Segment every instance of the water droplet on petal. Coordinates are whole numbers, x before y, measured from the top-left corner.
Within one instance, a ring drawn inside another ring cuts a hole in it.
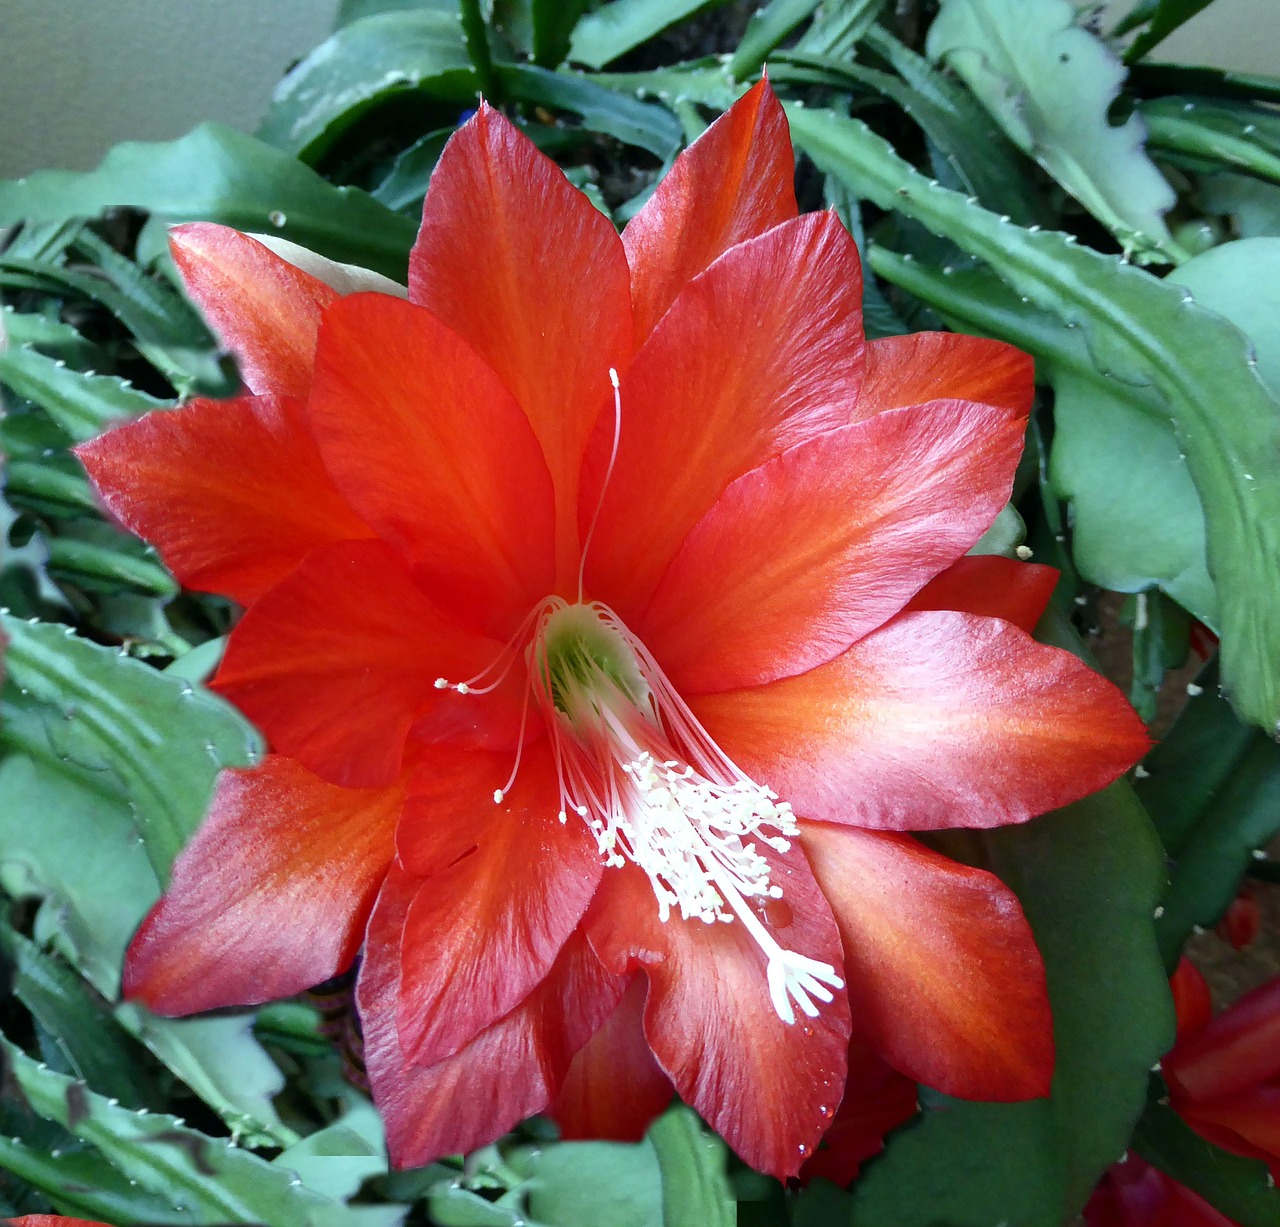
[[[268,215],[268,220],[270,224],[277,228],[283,228],[287,222],[287,217],[285,213],[279,210],[272,210]]]
[[[792,907],[782,898],[770,898],[763,904],[763,911],[766,922],[775,930],[780,930],[788,927],[794,922],[794,913]]]

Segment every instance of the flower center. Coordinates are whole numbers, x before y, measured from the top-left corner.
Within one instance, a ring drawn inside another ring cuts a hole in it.
[[[771,880],[772,866],[762,847],[784,854],[799,831],[790,805],[744,774],[710,738],[649,653],[607,606],[550,599],[540,608],[527,654],[532,694],[546,721],[559,777],[562,823],[572,811],[586,821],[608,866],[634,863],[648,875],[664,923],[677,908],[683,919],[742,924],[766,956],[768,989],[777,1014],[790,1024],[795,1018],[792,1000],[810,1017],[844,984],[831,967],[781,947],[761,922],[756,909],[783,895]]]

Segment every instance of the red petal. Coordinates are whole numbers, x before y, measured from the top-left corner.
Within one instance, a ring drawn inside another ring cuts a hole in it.
[[[913,1079],[948,1094],[969,1099],[1012,1101],[1048,1095],[1054,1060],[1052,1025],[1042,960],[1017,898],[994,874],[959,864],[904,835],[804,822],[802,842],[836,917],[843,944],[855,1033],[892,1065]]]
[[[883,1150],[885,1135],[914,1116],[918,1108],[918,1091],[915,1083],[895,1070],[855,1039],[849,1046],[849,1072],[843,1098],[834,1119],[819,1148],[803,1166],[800,1177],[803,1184],[821,1177],[845,1188],[854,1180],[864,1162]]]
[[[520,410],[476,352],[424,309],[383,295],[354,295],[326,312],[316,358],[316,385],[308,408],[326,465],[338,487],[380,533],[403,552],[434,599],[505,638],[536,601],[550,593],[553,580],[553,510],[551,485],[539,446]]]
[[[506,782],[510,758],[473,752],[466,757],[485,760],[481,772],[469,767],[442,782],[440,801],[419,797],[407,808],[396,840],[405,869],[456,850],[459,823],[466,824],[473,851],[423,880],[407,912],[404,928],[397,1028],[406,1059],[425,1066],[452,1055],[521,1002],[544,978],[585,911],[604,868],[595,843],[582,821],[559,822],[559,782],[550,750],[545,740],[525,752],[512,792],[497,806],[493,800],[494,789]]]
[[[866,379],[855,412],[858,420],[889,409],[941,399],[967,400],[1010,409],[1024,417],[1029,413],[1034,395],[1034,362],[1027,354],[1003,342],[960,334],[937,332],[892,337],[869,342]]]
[[[482,103],[477,115],[451,138],[437,165],[425,200],[422,226],[410,259],[410,295],[468,342],[494,370],[527,415],[545,455],[555,488],[560,586],[577,573],[579,558],[577,507],[580,463],[589,432],[610,395],[609,369],[625,370],[633,349],[628,268],[622,244],[611,223],[564,176],[561,170],[500,114]]]
[[[1163,1073],[1171,1088],[1193,1100],[1204,1100],[1237,1092],[1280,1075],[1280,976],[1251,992],[1184,1041],[1180,1041],[1164,1060]]]
[[[1108,1169],[1083,1212],[1084,1221],[1091,1227],[1238,1227],[1235,1223],[1214,1209],[1197,1194],[1148,1164],[1133,1152],[1127,1152],[1120,1162]]]
[[[638,355],[622,386],[622,428],[616,465],[607,488],[586,564],[592,589],[627,621],[643,606],[685,536],[735,478],[822,431],[846,424],[861,382],[864,350],[861,317],[860,268],[855,244],[833,214],[811,214],[734,247],[687,286]],[[593,440],[583,492],[598,490],[612,437],[612,423]],[[589,516],[595,509],[594,494],[583,504]]]
[[[967,403],[939,402],[890,412],[813,438],[737,479],[689,534],[663,578],[637,629],[679,690],[688,695],[751,686],[800,673],[829,660],[889,619],[931,578],[970,549],[1008,501],[1023,442],[1023,424],[1005,411]]]
[[[229,227],[208,223],[192,223],[174,227],[169,231],[170,250],[187,289],[224,346],[237,355],[243,380],[251,391],[305,398],[311,385],[317,331],[323,309],[338,299],[338,291],[269,250],[264,244]]]
[[[786,117],[767,80],[762,80],[702,134],[675,162],[647,202],[626,227],[622,237],[630,267],[637,339],[646,337],[686,284],[728,249],[798,215],[794,189],[794,159]]]
[[[969,555],[958,560],[921,589],[905,607],[905,611],[948,610],[1004,619],[1031,634],[1048,605],[1060,574],[1056,568],[1009,559],[999,555]]]
[[[341,499],[324,470],[300,400],[262,396],[223,401],[197,400],[175,411],[154,411],[74,449],[110,512],[131,531],[154,543],[175,575],[188,587],[227,594],[243,604],[251,601],[295,567],[311,549],[330,542],[371,537],[371,531]]]
[[[920,830],[948,827],[991,827],[1021,821],[1081,798],[1111,782],[1136,762],[1150,746],[1144,726],[1117,689],[1068,652],[1039,644],[1008,622],[961,613],[925,612],[901,615],[829,663],[800,676],[752,689],[696,697],[690,704],[711,735],[745,772],[772,787],[801,814],[862,827]]]
[[[291,759],[270,755],[258,769],[224,771],[219,777],[210,812],[176,862],[167,891],[148,916],[130,945],[124,975],[124,994],[165,1015],[181,1015],[224,1006],[254,1004],[298,993],[347,968],[357,952],[374,896],[393,856],[393,832],[405,794],[400,786],[370,790],[345,789],[320,780]]]
[[[847,997],[838,990],[833,1003],[819,1006],[818,1017],[787,1025],[775,1013],[766,987],[765,958],[740,921],[710,924],[673,915],[666,923],[659,922],[657,901],[646,875],[630,865],[606,875],[586,922],[587,935],[608,969],[621,973],[641,964],[650,982],[644,1025],[649,1046],[678,1091],[751,1167],[783,1179],[794,1176],[830,1122],[844,1085],[850,1024]],[[802,855],[795,851],[775,860],[774,880],[785,894],[760,920],[782,946],[840,969],[841,951],[835,923]]]
[[[1233,1152],[1268,1161],[1274,1169],[1280,1168],[1280,1086],[1255,1086],[1242,1091],[1210,1100],[1186,1104],[1175,1102],[1175,1106],[1190,1125],[1209,1140]]]
[[[1204,977],[1189,959],[1183,956],[1170,979],[1170,988],[1173,998],[1177,1023],[1177,1036],[1180,1043],[1202,1029],[1214,1016],[1210,989]]]
[[[434,715],[453,729],[459,705],[491,701],[491,696],[474,699],[435,689],[436,677],[468,678],[495,658],[502,648],[448,621],[412,584],[397,554],[381,541],[339,543],[313,551],[293,573],[252,605],[232,634],[213,686],[263,728],[274,749],[296,758],[325,778],[351,788],[387,785],[399,775],[406,735],[416,720]]]
[[[371,918],[357,994],[364,1038],[364,1055],[373,1095],[386,1127],[388,1147],[395,1168],[421,1166],[447,1154],[465,1152],[495,1140],[521,1120],[545,1109],[558,1093],[573,1055],[613,1010],[626,982],[605,972],[583,938],[576,934],[568,941],[546,978],[517,1008],[485,1030],[457,1054],[429,1067],[407,1064],[395,1028],[399,997],[400,937],[408,907],[420,884],[393,868]]]
[[[615,1011],[574,1058],[558,1098],[550,1111],[566,1140],[599,1139],[626,1142],[640,1141],[651,1123],[667,1108],[675,1092],[671,1082],[656,1062],[644,1036],[643,1019],[647,982],[643,976],[636,976]]]

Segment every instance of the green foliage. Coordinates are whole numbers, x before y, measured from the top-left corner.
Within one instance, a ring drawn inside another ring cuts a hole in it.
[[[477,85],[457,13],[429,9],[371,15],[343,27],[292,70],[276,90],[258,136],[312,165],[349,128],[370,110],[393,96],[410,91],[422,98],[464,105],[474,97]]]
[[[725,0],[611,0],[578,22],[570,42],[569,59],[592,68],[601,68],[637,47],[669,26],[705,9],[725,2]]]
[[[1134,253],[1178,254],[1161,216],[1173,205],[1174,193],[1144,152],[1142,123],[1133,117],[1122,125],[1112,124],[1108,114],[1124,76],[1123,68],[1100,39],[1077,24],[1076,9],[1066,0],[946,0],[928,36],[928,53],[936,60],[943,60],[959,74],[1019,147],[1033,157]]]
[[[296,159],[260,141],[217,124],[203,124],[181,139],[166,143],[126,143],[115,147],[94,172],[41,171],[22,180],[0,182],[0,227],[20,223],[60,222],[70,218],[92,217],[115,205],[143,208],[172,222],[197,219],[215,221],[248,231],[269,231],[340,261],[362,265],[403,281],[415,228],[412,222],[391,212],[358,189],[334,187]]]
[[[1113,379],[1154,388],[1165,403],[1205,511],[1211,566],[1218,592],[1224,683],[1242,716],[1273,731],[1280,727],[1280,586],[1280,470],[1252,471],[1256,457],[1280,453],[1280,409],[1258,376],[1246,340],[1230,323],[1197,306],[1189,295],[1147,273],[1079,245],[1067,234],[1023,230],[925,179],[864,125],[833,114],[794,108],[789,112],[797,142],[821,167],[877,203],[919,221],[987,263],[1032,304],[1083,330],[1096,364]],[[1224,397],[1235,406],[1230,416],[1217,412]]]

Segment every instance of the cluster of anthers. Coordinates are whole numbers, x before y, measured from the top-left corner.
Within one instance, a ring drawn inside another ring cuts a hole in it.
[[[811,1018],[844,984],[832,967],[781,947],[760,919],[783,892],[771,879],[773,866],[765,850],[785,854],[800,831],[790,805],[743,773],[710,737],[643,644],[607,605],[582,600],[581,571],[577,602],[551,595],[532,610],[494,662],[475,677],[454,684],[440,677],[434,685],[465,695],[483,695],[497,689],[523,654],[528,674],[516,761],[506,783],[493,794],[496,804],[503,801],[517,778],[531,699],[543,716],[558,773],[561,823],[573,813],[586,822],[608,867],[636,864],[649,877],[663,923],[677,908],[682,919],[741,924],[765,955],[767,984],[774,1010],[787,1024],[796,1021],[792,1001]],[[622,414],[616,378],[612,372],[617,419]]]

